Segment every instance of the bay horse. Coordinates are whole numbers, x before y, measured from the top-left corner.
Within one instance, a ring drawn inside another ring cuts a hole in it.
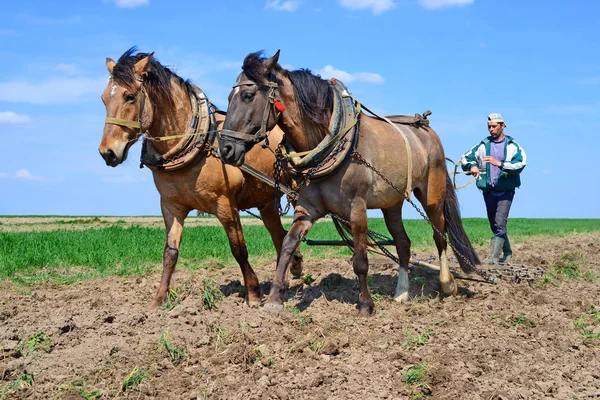
[[[152,170],[155,185],[160,195],[160,204],[167,235],[163,257],[163,270],[159,288],[152,305],[159,306],[166,300],[172,276],[177,262],[185,219],[193,209],[215,215],[226,231],[232,253],[241,269],[246,289],[246,302],[251,305],[259,305],[261,298],[261,292],[256,274],[250,265],[239,214],[240,209],[258,208],[279,256],[285,232],[276,208],[275,192],[273,187],[235,167],[223,163],[217,155],[217,149],[213,147],[214,133],[224,121],[224,114],[214,107],[198,87],[183,79],[158,62],[152,53],[135,53],[137,48],[131,47],[115,62],[108,57],[105,62],[110,76],[102,97],[107,116],[99,151],[108,166],[115,167],[125,161],[130,148],[145,132],[141,162]],[[273,176],[275,146],[282,136],[280,129],[276,128],[269,133],[274,139],[271,149],[259,146],[247,156],[248,165],[268,176]],[[291,269],[296,276],[302,274],[301,255],[296,252]]]
[[[449,237],[462,268],[466,272],[472,272],[480,262],[462,225],[456,194],[447,170],[444,152],[439,136],[427,124],[419,127],[403,124],[391,124],[390,118],[372,117],[358,111],[355,115],[356,136],[351,144],[354,150],[331,172],[300,186],[292,227],[286,235],[270,293],[265,304],[266,310],[277,311],[283,307],[287,263],[301,239],[309,232],[315,221],[329,213],[349,221],[354,246],[353,268],[358,277],[360,289],[358,307],[360,315],[371,316],[374,306],[367,283],[368,264],[367,251],[367,209],[381,208],[388,229],[393,237],[399,259],[398,279],[394,299],[399,302],[408,300],[409,278],[410,241],[404,229],[402,218],[402,204],[412,191],[422,205],[434,229],[434,238],[440,261],[440,282],[444,295],[456,295],[457,287],[449,268],[446,253],[447,246],[446,233]],[[318,147],[323,148],[330,131],[335,94],[332,84],[306,70],[287,71],[278,64],[279,50],[273,57],[266,59],[261,52],[249,54],[244,60],[242,70],[229,97],[228,112],[221,132],[220,145],[222,160],[234,165],[240,164],[269,129],[279,126],[285,134],[286,144],[280,151],[295,151],[298,157]]]

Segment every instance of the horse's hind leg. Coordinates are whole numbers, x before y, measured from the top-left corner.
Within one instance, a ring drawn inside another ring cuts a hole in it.
[[[367,233],[368,229],[366,201],[362,198],[356,198],[352,201],[350,218],[352,235],[354,244],[353,265],[353,269],[357,276],[359,281],[359,287],[360,291],[358,308],[361,315],[367,317],[371,316],[374,308],[374,304],[369,291],[367,280],[368,269],[367,244]]]
[[[277,261],[279,260],[282,245],[286,232],[282,225],[280,216],[275,207],[275,204],[272,202],[259,209],[264,224],[270,235],[277,252]],[[300,277],[302,274],[302,257],[298,247],[291,259],[290,271],[294,277]]]
[[[402,203],[394,207],[387,208],[382,210],[385,222],[388,230],[395,241],[395,245],[399,260],[398,277],[394,298],[395,301],[400,302],[408,301],[409,295],[409,279],[408,272],[410,256],[410,248],[411,242],[405,231],[402,219]]]
[[[419,188],[415,189],[414,193],[423,206],[430,221],[437,229],[433,231],[433,236],[438,252],[440,263],[440,271],[439,278],[443,293],[446,295],[456,295],[457,291],[457,286],[450,271],[447,256],[447,243],[445,233],[445,220],[443,210],[445,191],[445,170],[444,174],[439,181],[437,185],[432,185],[430,177],[429,183],[425,192]]]
[[[259,305],[261,300],[261,292],[257,276],[248,262],[248,253],[244,238],[238,209],[232,204],[228,198],[224,197],[217,200],[217,208],[215,214],[226,231],[232,254],[240,266],[247,291],[246,300],[249,305]]]
[[[158,291],[151,307],[157,307],[163,304],[167,298],[171,280],[178,259],[179,251],[185,218],[191,209],[178,207],[176,205],[166,203],[161,197],[161,207],[167,235],[163,256],[163,270]]]

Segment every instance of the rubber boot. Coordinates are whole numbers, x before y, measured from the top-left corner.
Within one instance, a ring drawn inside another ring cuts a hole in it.
[[[490,265],[498,264],[502,255],[502,250],[504,243],[504,238],[494,236],[491,240],[491,246],[490,255],[486,262],[489,266]]]
[[[502,249],[503,253],[503,258],[499,261],[502,263],[510,263],[510,261],[512,257],[512,250],[508,236],[505,239]]]

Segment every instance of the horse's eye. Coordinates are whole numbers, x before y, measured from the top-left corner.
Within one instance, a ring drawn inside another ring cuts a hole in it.
[[[247,102],[251,101],[254,98],[255,94],[254,92],[247,91],[242,93],[242,99]]]
[[[134,94],[131,94],[129,93],[124,96],[124,100],[129,103],[135,101],[136,97]]]

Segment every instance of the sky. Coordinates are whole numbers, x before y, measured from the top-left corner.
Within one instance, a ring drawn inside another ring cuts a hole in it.
[[[358,101],[380,114],[412,114],[431,110],[431,126],[440,135],[447,157],[456,160],[487,135],[487,113],[501,112],[507,124],[506,134],[513,136],[527,152],[527,163],[509,217],[534,218],[600,218],[600,189],[597,164],[600,145],[600,30],[598,26],[600,3],[596,0],[547,1],[537,0],[224,0],[101,0],[41,2],[23,0],[3,3],[0,36],[0,132],[3,161],[0,165],[0,215],[160,215],[159,197],[148,169],[139,169],[140,142],[133,145],[127,162],[115,168],[107,167],[98,152],[106,111],[99,97],[107,84],[106,56],[115,59],[135,44],[141,52],[154,52],[157,60],[200,87],[219,108],[226,110],[228,94],[248,53],[264,49],[266,57],[281,49],[279,62],[286,69],[308,68],[324,78],[336,77],[345,83]],[[486,217],[482,194],[472,185],[458,192],[463,217]],[[404,218],[420,218],[409,205],[405,205]],[[381,216],[377,210],[369,216]]]

